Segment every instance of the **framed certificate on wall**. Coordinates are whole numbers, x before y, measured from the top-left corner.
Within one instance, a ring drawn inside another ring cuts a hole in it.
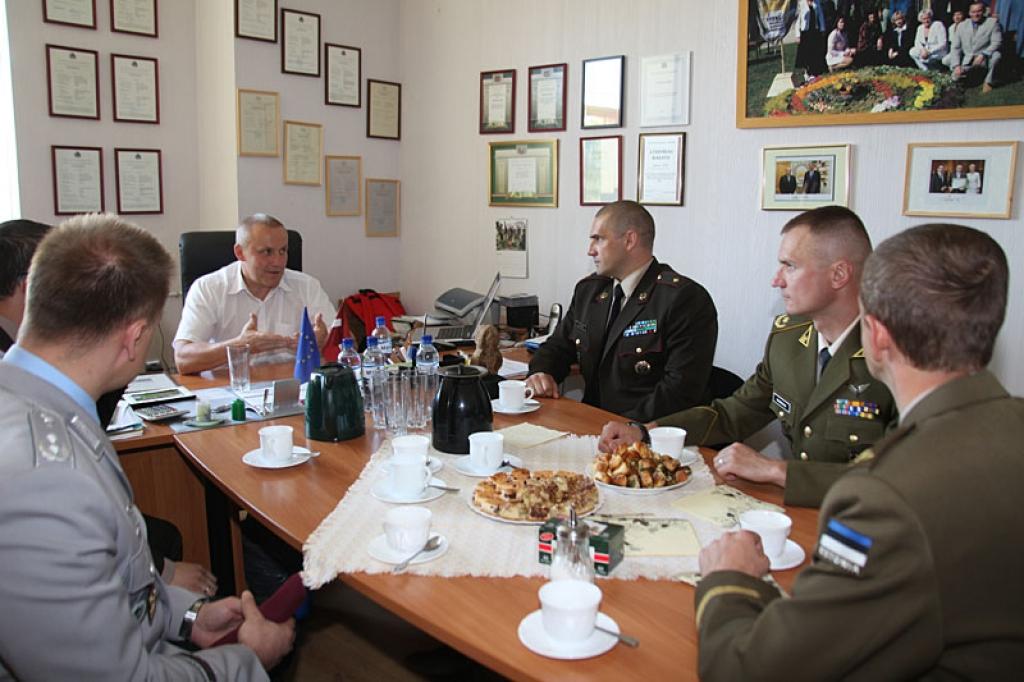
[[[398,180],[386,179],[366,178],[366,214],[365,233],[367,237],[392,237],[398,235],[400,226],[400,184]]]
[[[282,72],[291,74],[315,77],[320,77],[320,15],[307,12],[285,9],[281,9],[282,37]]]
[[[566,127],[566,103],[567,63],[529,67],[528,132],[555,131],[564,131]]]
[[[274,43],[277,42],[277,26],[278,4],[277,0],[235,0],[235,33],[237,37]]]
[[[57,117],[62,117],[100,119],[99,90],[98,55],[96,51],[46,44],[49,115]]]
[[[110,0],[111,14],[111,31],[127,33],[154,37],[158,37],[158,17],[157,0]]]
[[[361,48],[325,43],[324,48],[324,55],[326,66],[325,91],[325,104],[330,105],[357,107],[361,107]]]
[[[495,71],[481,72],[480,78],[479,129],[480,134],[501,133],[513,133],[515,129],[515,113],[516,73],[514,69]]]
[[[137,149],[115,148],[115,173],[118,214],[163,214],[162,164],[161,151],[157,149]]]
[[[279,96],[277,92],[239,89],[237,93],[237,131],[239,156],[264,156],[275,157],[279,155],[278,139],[279,121]]]
[[[73,147],[56,145],[51,147],[54,200],[54,212],[58,215],[70,215],[93,212],[104,212],[103,185],[102,147]]]
[[[95,0],[43,0],[43,16],[45,22],[92,29],[96,29],[96,19]]]
[[[398,83],[368,79],[367,136],[373,138],[392,139],[396,140],[400,139],[401,120],[401,85]]]
[[[114,121],[144,123],[159,123],[159,80],[157,59],[136,56],[111,54],[111,62]]]
[[[285,150],[284,159],[284,184],[316,185],[322,185],[321,162],[323,141],[322,126],[319,124],[294,121],[284,121]]]
[[[361,156],[331,156],[325,156],[326,196],[326,215],[331,216],[356,216],[361,214],[361,190],[362,186],[361,171]]]

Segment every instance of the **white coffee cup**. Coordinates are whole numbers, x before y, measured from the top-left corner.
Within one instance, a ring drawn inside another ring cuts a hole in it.
[[[404,553],[411,553],[421,549],[429,538],[432,516],[431,511],[425,507],[411,506],[393,508],[385,514],[383,525],[388,546],[393,550]]]
[[[777,557],[781,555],[792,526],[792,519],[784,513],[766,510],[750,510],[740,514],[739,522],[742,529],[754,532],[760,536],[765,554],[770,558]]]
[[[430,440],[426,436],[418,435],[407,435],[397,437],[392,440],[393,457],[395,461],[402,460],[406,460],[417,461],[424,465],[427,461]]]
[[[542,610],[542,621],[545,632],[553,639],[565,642],[579,642],[588,638],[593,632],[598,610],[602,597],[601,589],[589,582],[577,580],[561,580],[554,582],[550,582],[541,587],[538,593]]]
[[[532,398],[534,394],[533,389],[527,387],[526,382],[518,380],[506,380],[498,383],[499,393],[499,402],[503,408],[511,410],[518,410],[522,409],[526,400]]]
[[[390,462],[389,474],[392,495],[398,499],[411,500],[421,497],[432,475],[428,467],[421,461],[406,459],[401,459]]]
[[[503,459],[503,442],[504,438],[502,434],[491,432],[479,432],[469,435],[470,452],[469,456],[472,467],[478,471],[494,471],[499,467]]]
[[[293,430],[292,426],[275,425],[261,428],[259,432],[261,457],[268,462],[281,462],[292,458],[293,442]]]
[[[649,430],[650,442],[650,449],[654,452],[672,457],[678,460],[682,453],[687,433],[685,429],[674,427],[657,427]]]

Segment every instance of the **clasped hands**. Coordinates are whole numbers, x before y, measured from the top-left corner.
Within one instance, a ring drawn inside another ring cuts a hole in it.
[[[249,345],[251,352],[255,354],[282,349],[295,349],[298,342],[299,334],[289,335],[282,335],[258,329],[258,321],[256,313],[250,313],[249,319],[242,329],[240,333],[231,343],[244,343]],[[314,331],[318,347],[322,348],[328,335],[328,329],[321,313],[317,313],[313,322]]]
[[[207,603],[200,609],[191,634],[192,642],[203,649],[209,647],[238,627],[238,642],[253,650],[266,670],[273,668],[292,649],[295,633],[294,618],[281,623],[276,623],[265,618],[259,609],[251,592],[245,590],[240,598],[230,597]]]

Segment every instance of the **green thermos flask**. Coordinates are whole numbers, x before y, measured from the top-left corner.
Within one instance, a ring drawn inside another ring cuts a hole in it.
[[[305,408],[305,430],[307,438],[320,441],[341,441],[359,437],[365,434],[365,419],[361,394],[355,374],[349,367],[336,363],[329,363],[312,372],[307,389]]]

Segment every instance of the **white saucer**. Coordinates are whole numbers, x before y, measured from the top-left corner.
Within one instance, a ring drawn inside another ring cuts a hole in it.
[[[502,414],[526,414],[538,410],[541,405],[538,400],[530,399],[526,400],[521,408],[517,409],[508,408],[503,405],[499,399],[491,400],[492,411]]]
[[[261,450],[257,448],[246,453],[242,458],[244,463],[258,468],[275,469],[286,468],[302,464],[309,460],[311,456],[310,450],[297,446],[293,448],[292,458],[281,461],[270,461],[266,460],[262,457]]]
[[[486,471],[479,470],[473,466],[469,456],[461,457],[457,462],[455,466],[456,471],[464,475],[472,477],[488,477],[500,471],[509,471],[513,468],[521,468],[523,464],[522,460],[518,457],[506,454],[502,458],[508,460],[512,467],[504,466],[494,470]]]
[[[391,548],[387,543],[386,534],[381,534],[374,538],[367,546],[367,550],[371,557],[379,561],[390,564],[399,564],[410,556],[414,552],[400,552]],[[442,556],[448,551],[449,543],[445,536],[433,531],[429,537],[440,537],[442,543],[435,549],[421,554],[408,563],[412,565],[429,562]]]
[[[782,553],[778,557],[771,558],[770,569],[773,571],[785,570],[793,568],[800,565],[804,560],[806,556],[804,549],[793,540],[787,539]]]
[[[185,425],[194,428],[203,429],[215,427],[220,425],[226,421],[225,418],[216,418],[206,421],[200,421],[196,419],[189,419],[184,422]]]
[[[590,658],[605,653],[614,647],[618,641],[616,637],[599,631],[595,629],[589,638],[577,643],[567,644],[549,637],[543,627],[541,610],[536,610],[525,617],[518,626],[518,637],[525,646],[535,653],[549,658],[571,660]],[[619,627],[615,621],[603,613],[598,613],[596,621],[597,625],[617,633],[619,632]]]
[[[436,473],[442,469],[444,465],[440,458],[432,455],[428,455],[427,460],[427,465],[432,473]],[[389,473],[390,461],[385,461],[382,465],[381,469],[384,474]]]
[[[407,499],[395,497],[392,492],[391,485],[389,479],[385,477],[377,481],[372,487],[371,492],[372,496],[379,500],[390,503],[403,504],[412,504],[430,501],[436,499],[447,492],[437,488],[426,487],[419,497]],[[442,480],[437,478],[431,478],[430,483],[437,485],[447,486],[448,484]]]

